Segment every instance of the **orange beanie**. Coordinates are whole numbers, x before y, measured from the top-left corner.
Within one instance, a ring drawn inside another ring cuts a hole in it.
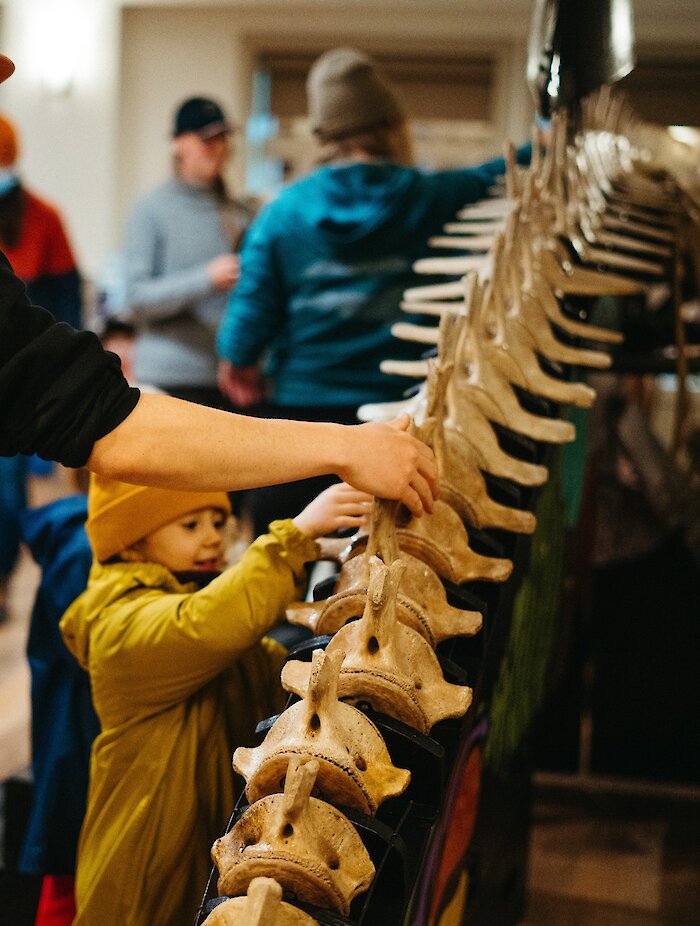
[[[18,138],[16,130],[12,122],[0,114],[0,168],[4,168],[12,166],[16,161],[18,156],[19,148]]]
[[[88,514],[86,529],[95,559],[104,562],[154,531],[191,512],[211,507],[230,514],[231,508],[229,498],[225,492],[195,492],[138,486],[123,483],[92,473],[88,497]]]

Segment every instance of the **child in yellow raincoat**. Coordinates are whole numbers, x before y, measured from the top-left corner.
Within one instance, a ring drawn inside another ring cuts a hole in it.
[[[265,636],[302,591],[306,563],[319,557],[315,538],[342,527],[364,523],[370,497],[341,483],[323,492],[293,520],[277,521],[249,547],[239,563],[221,572],[225,522],[230,510],[227,494],[188,492],[134,486],[92,476],[87,530],[95,558],[86,591],[67,610],[60,625],[66,644],[90,675],[92,692],[102,731],[93,745],[87,813],[80,836],[76,885],[77,915],[73,926],[191,926],[208,875],[210,845],[223,831],[235,799],[230,757],[236,745],[249,742],[256,723],[281,708],[279,676],[285,649]],[[206,584],[183,580],[220,572]]]

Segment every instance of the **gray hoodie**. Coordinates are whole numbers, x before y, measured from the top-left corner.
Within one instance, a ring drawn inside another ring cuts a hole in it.
[[[161,387],[215,387],[218,362],[215,349],[215,335],[228,299],[228,293],[213,289],[208,277],[207,263],[214,258],[237,249],[239,242],[232,242],[226,225],[240,229],[239,239],[251,221],[251,214],[243,204],[230,199],[225,205],[227,220],[223,222],[219,202],[211,190],[171,179],[146,195],[137,203],[128,222],[124,245],[124,266],[128,314],[138,330],[133,370],[137,381]]]

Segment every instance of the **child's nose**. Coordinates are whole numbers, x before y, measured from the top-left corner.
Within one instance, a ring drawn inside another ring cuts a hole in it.
[[[222,536],[219,530],[212,525],[208,530],[205,537],[205,543],[210,546],[216,546],[220,545],[223,541]]]

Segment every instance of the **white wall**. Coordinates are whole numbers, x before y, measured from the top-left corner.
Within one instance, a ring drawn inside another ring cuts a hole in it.
[[[354,43],[370,51],[389,48],[444,51],[446,47],[492,53],[498,62],[495,114],[497,137],[526,138],[532,112],[524,80],[527,4],[510,2],[505,6],[521,8],[516,16],[504,21],[483,12],[475,18],[463,15],[456,17],[454,3],[352,3],[273,3],[264,1],[252,4],[200,5],[189,10],[160,4],[123,10],[122,147],[119,174],[119,224],[136,196],[168,171],[167,133],[172,112],[179,99],[198,91],[218,97],[242,123],[250,103],[250,74],[256,51],[262,48],[329,47],[342,43]],[[230,171],[235,186],[241,187],[244,164],[240,156]]]
[[[16,62],[16,72],[0,89],[0,108],[16,122],[20,131],[23,149],[20,166],[26,182],[62,208],[80,264],[92,274],[112,244],[112,227],[118,154],[116,146],[117,103],[119,98],[118,69],[119,22],[118,9],[111,0],[6,0],[4,5],[2,50]],[[75,64],[73,86],[68,96],[52,96],[43,85],[42,65],[49,62],[53,53]],[[62,13],[54,22],[54,13]]]
[[[137,196],[170,173],[170,136],[175,109],[186,97],[197,95],[212,96],[220,102],[230,118],[237,122],[243,119],[250,96],[251,61],[233,16],[224,11],[209,13],[202,11],[130,9],[123,11],[122,30],[121,90],[119,129],[118,200],[116,213],[117,225],[121,229],[126,215]],[[234,189],[242,190],[244,175],[242,160],[234,158],[229,167],[229,178]]]
[[[216,97],[242,121],[248,104],[251,63],[258,47],[354,43],[370,50],[450,48],[493,52],[500,61],[495,118],[500,136],[520,140],[528,130],[531,109],[524,79],[525,51],[531,0],[231,0],[3,0],[3,50],[17,61],[17,72],[0,90],[0,108],[17,121],[24,137],[23,173],[29,183],[58,203],[66,214],[82,267],[89,276],[98,273],[106,254],[119,245],[125,215],[138,194],[168,174],[168,135],[174,106],[187,95],[202,92]],[[638,42],[697,53],[700,36],[697,0],[634,0]],[[38,70],[46,56],[38,51],[51,10],[70,28],[63,37],[54,26],[50,51],[61,51],[77,65],[73,90],[66,98],[51,97],[42,86]],[[232,166],[231,179],[240,187],[244,167],[239,161]]]

